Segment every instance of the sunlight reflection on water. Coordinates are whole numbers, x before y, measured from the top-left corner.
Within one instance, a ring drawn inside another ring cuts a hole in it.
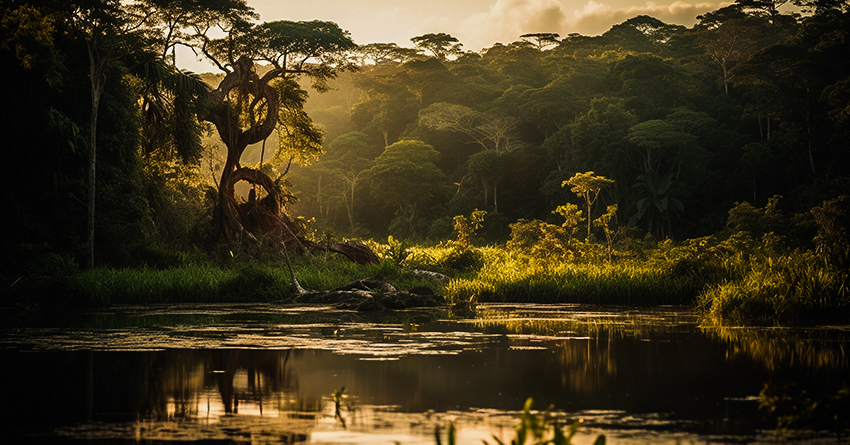
[[[35,398],[30,392],[43,390],[42,400],[70,399],[68,410],[86,410],[80,391],[90,391],[92,420],[69,421],[58,412],[54,437],[86,440],[187,441],[222,441],[264,443],[373,443],[434,444],[434,429],[457,424],[459,443],[477,443],[497,437],[510,443],[521,404],[531,395],[544,407],[552,402],[557,419],[584,418],[576,445],[590,443],[598,433],[606,433],[610,443],[775,443],[773,434],[756,410],[765,378],[792,379],[801,374],[813,381],[822,374],[835,380],[848,377],[846,329],[791,331],[729,329],[708,332],[698,327],[696,314],[686,308],[601,308],[578,305],[482,304],[475,319],[442,320],[437,312],[401,311],[377,316],[322,307],[280,307],[273,305],[234,305],[132,306],[100,311],[58,327],[0,328],[0,354],[22,367],[8,366],[1,378],[31,386],[11,399]],[[331,394],[344,386],[339,417]],[[820,443],[826,436],[814,435],[805,443]],[[61,373],[38,361],[66,367]],[[37,421],[21,413],[22,425]],[[43,409],[36,401],[32,410]]]

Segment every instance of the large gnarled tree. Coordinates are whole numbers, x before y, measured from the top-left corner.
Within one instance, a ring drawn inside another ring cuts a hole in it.
[[[308,158],[321,153],[321,134],[303,110],[306,94],[296,81],[298,76],[308,76],[318,90],[326,88],[326,82],[347,66],[346,52],[356,47],[347,33],[331,22],[316,21],[306,22],[276,21],[255,25],[244,22],[234,22],[225,38],[208,40],[205,34],[199,33],[197,47],[224,72],[225,76],[216,89],[209,93],[209,112],[202,118],[213,124],[227,149],[227,156],[219,183],[218,205],[215,219],[219,235],[233,242],[263,237],[277,244],[293,244],[304,247],[297,228],[282,206],[282,192],[278,182],[261,170],[241,165],[241,158],[247,146],[266,140],[275,130],[279,132],[282,148],[294,157]],[[250,193],[247,202],[238,202],[234,185],[244,180],[261,193]]]

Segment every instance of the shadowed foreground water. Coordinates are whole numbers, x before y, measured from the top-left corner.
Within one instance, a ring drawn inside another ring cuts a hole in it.
[[[597,434],[604,433],[610,443],[839,443],[834,424],[819,422],[816,430],[775,436],[776,422],[759,409],[759,394],[766,385],[816,400],[850,385],[850,330],[840,327],[801,330],[757,329],[700,330],[695,315],[685,308],[637,309],[558,305],[484,305],[474,319],[446,321],[434,313],[413,311],[369,316],[326,308],[292,308],[269,305],[198,305],[174,307],[127,307],[42,326],[2,327],[0,345],[6,414],[1,415],[4,434],[16,443],[341,443],[434,444],[434,430],[455,423],[460,443],[494,443],[493,435],[509,443],[523,402],[532,396],[538,409],[553,405],[556,418],[585,420],[576,444],[590,443]],[[332,393],[344,388],[338,411]]]

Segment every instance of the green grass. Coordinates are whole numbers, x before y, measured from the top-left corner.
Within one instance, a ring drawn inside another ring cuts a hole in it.
[[[392,283],[398,290],[427,285],[460,309],[484,302],[573,303],[631,305],[692,304],[702,313],[705,325],[846,323],[850,316],[849,274],[818,254],[806,251],[779,254],[747,237],[739,236],[720,241],[715,236],[691,240],[679,245],[665,242],[636,254],[617,251],[614,263],[590,254],[593,245],[577,247],[584,250],[563,255],[541,255],[499,246],[467,247],[449,241],[435,246],[413,246],[392,240],[388,244],[370,243],[382,259],[379,264],[357,265],[336,254],[323,252],[292,256],[292,264],[301,286],[311,290],[330,290],[358,279],[375,278]],[[287,302],[293,298],[285,257],[278,251],[261,256],[227,255],[224,261],[192,262],[163,270],[147,268],[71,270],[49,276],[17,277],[4,283],[4,305],[72,307],[94,307],[112,304],[142,304],[200,302]],[[413,277],[414,268],[438,272],[453,278],[444,284]]]
[[[21,277],[4,294],[6,302],[14,301],[24,305],[42,305],[94,307],[116,304],[143,304],[209,302],[252,302],[289,301],[293,296],[290,274],[284,258],[281,254],[275,259],[261,261],[246,259],[235,259],[229,264],[195,263],[164,269],[140,268],[100,268],[75,271],[56,276]],[[375,278],[389,282],[399,289],[426,286],[434,287],[434,283],[413,277],[405,268],[389,260],[366,266],[355,264],[338,255],[321,253],[305,255],[294,255],[291,262],[301,286],[309,290],[329,290],[359,279]]]
[[[750,257],[748,266],[739,277],[707,288],[699,297],[697,307],[702,311],[705,323],[711,325],[738,324],[750,325],[754,324],[773,325],[803,324],[814,322],[831,322],[846,323],[850,317],[850,278],[847,271],[835,267],[822,257],[810,252],[796,252],[786,255],[764,255]]]
[[[454,280],[446,288],[447,296],[456,301],[475,299],[480,301],[553,303],[631,304],[636,305],[686,304],[692,302],[702,285],[694,276],[674,274],[653,264],[632,262],[586,264],[562,262],[542,263],[521,255],[517,255],[503,249],[490,247],[482,249],[486,264],[476,276]]]

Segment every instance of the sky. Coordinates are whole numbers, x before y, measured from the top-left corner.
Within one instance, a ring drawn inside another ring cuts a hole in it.
[[[356,44],[377,43],[394,43],[404,47],[413,47],[410,38],[428,33],[445,32],[459,39],[465,50],[479,51],[499,43],[510,43],[519,39],[522,34],[540,32],[557,32],[563,37],[573,32],[589,36],[602,34],[613,25],[638,15],[650,15],[670,24],[678,24],[690,27],[696,22],[696,16],[726,5],[731,2],[688,0],[664,1],[626,0],[246,0],[260,15],[260,21],[289,20],[330,20],[349,32]],[[178,65],[197,72],[214,71],[208,63],[195,61],[191,53],[178,54]]]

